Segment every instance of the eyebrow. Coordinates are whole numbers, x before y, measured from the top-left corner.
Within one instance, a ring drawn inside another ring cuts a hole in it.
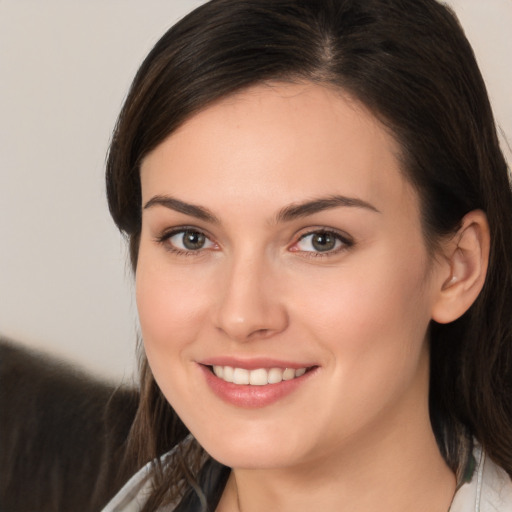
[[[298,218],[305,217],[322,211],[339,207],[353,207],[366,209],[377,213],[381,213],[375,206],[363,200],[339,195],[335,195],[324,198],[320,198],[300,203],[294,203],[287,206],[280,210],[274,219],[276,223],[288,222]],[[184,202],[173,197],[165,195],[158,195],[151,198],[142,208],[147,209],[157,206],[162,206],[167,208],[199,219],[214,224],[220,224],[220,221],[211,211],[204,207]]]
[[[168,196],[157,195],[152,198],[144,205],[144,210],[158,205],[199,219],[214,224],[220,224],[219,219],[210,211],[204,207],[184,202],[172,197]]]
[[[321,198],[308,201],[302,203],[292,204],[280,210],[276,217],[276,222],[287,222],[299,218],[307,216],[329,209],[340,207],[353,207],[366,209],[377,213],[381,213],[375,206],[361,199],[348,197],[340,195],[334,195],[325,198]]]

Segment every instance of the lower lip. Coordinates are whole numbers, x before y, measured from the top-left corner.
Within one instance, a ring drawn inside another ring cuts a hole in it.
[[[303,375],[290,380],[283,381],[275,384],[268,384],[263,386],[249,385],[239,385],[227,382],[215,376],[209,367],[201,364],[199,366],[203,373],[209,386],[216,395],[226,402],[238,407],[249,408],[261,408],[272,404],[291,394],[299,387],[305,383],[316,372],[316,368],[309,370]]]

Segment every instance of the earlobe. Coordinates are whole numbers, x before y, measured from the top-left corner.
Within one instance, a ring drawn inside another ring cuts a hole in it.
[[[480,210],[475,210],[468,213],[462,220],[461,226],[454,237],[447,244],[444,251],[444,256],[449,269],[449,277],[442,279],[432,312],[432,319],[440,323],[448,323],[454,321],[465,313],[477,298],[484,284],[488,265],[490,241],[490,233],[486,214]]]

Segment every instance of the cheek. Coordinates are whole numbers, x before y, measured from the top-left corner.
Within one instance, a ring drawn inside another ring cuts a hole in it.
[[[379,367],[383,357],[397,362],[407,360],[412,351],[418,353],[423,343],[430,319],[430,298],[425,285],[426,268],[420,263],[424,255],[417,250],[406,258],[394,251],[383,249],[376,254],[373,250],[371,256],[359,255],[356,261],[331,274],[319,275],[315,282],[315,293],[305,293],[310,284],[302,281],[303,291],[294,294],[302,298],[297,310],[308,311],[308,316],[296,314],[296,318],[302,318],[306,328],[314,336],[328,345],[328,349],[343,358],[343,364],[363,358],[374,361]]]
[[[144,252],[139,258],[136,277],[136,300],[144,348],[153,376],[168,401],[175,408],[182,419],[188,423],[189,417],[189,403],[195,403],[198,390],[190,388],[191,350],[205,323],[206,306],[205,280],[197,279],[195,274],[178,270],[154,258],[145,258]]]
[[[176,268],[165,264],[151,263],[150,257],[146,259],[141,253],[136,276],[136,297],[137,307],[144,343],[148,351],[174,349],[192,342],[201,328],[208,310],[207,298],[211,295],[209,281],[195,271],[187,268]]]
[[[426,334],[429,322],[428,295],[423,291],[424,281],[422,271],[406,265],[376,264],[373,259],[374,266],[358,269],[351,267],[350,271],[324,281],[316,280],[316,294],[302,294],[303,300],[300,306],[303,316],[295,315],[301,322],[300,330],[305,332],[328,352],[333,383],[325,399],[336,405],[325,409],[327,415],[326,424],[335,426],[343,424],[348,432],[353,432],[400,400],[409,389],[424,385],[427,378],[425,361],[428,356],[425,350]],[[325,435],[337,436],[335,427]]]

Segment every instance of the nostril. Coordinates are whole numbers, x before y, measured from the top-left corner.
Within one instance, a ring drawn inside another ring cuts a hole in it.
[[[264,338],[270,335],[272,331],[269,329],[265,329],[258,329],[254,331],[249,334],[249,338]]]

